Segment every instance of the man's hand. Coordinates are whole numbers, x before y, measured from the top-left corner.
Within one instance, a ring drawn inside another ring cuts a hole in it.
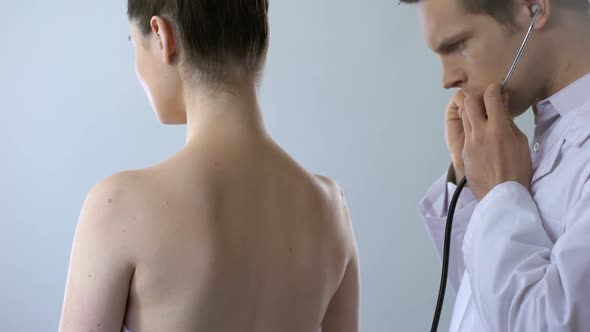
[[[453,97],[448,106],[446,112],[446,138],[447,144],[453,165],[455,176],[455,182],[458,183],[465,175],[465,171],[462,153],[464,149],[465,135],[462,120],[459,114],[459,110],[463,108],[464,104],[465,96],[462,91],[458,91]]]
[[[502,97],[500,85],[494,84],[487,89],[483,99],[470,97],[465,99],[464,107],[459,111],[465,131],[465,143],[463,153],[463,158],[465,165],[465,170],[470,186],[479,202],[498,185],[506,182],[515,181],[529,189],[532,176],[532,162],[527,136],[517,128],[509,114],[507,98]]]

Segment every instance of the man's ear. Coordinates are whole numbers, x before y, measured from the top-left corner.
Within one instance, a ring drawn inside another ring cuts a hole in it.
[[[173,28],[171,24],[160,16],[153,16],[150,21],[150,25],[151,29],[157,40],[157,45],[158,49],[161,54],[163,61],[167,64],[172,64],[174,61],[178,50],[178,46],[175,33]]]
[[[536,30],[544,28],[547,24],[550,18],[552,11],[552,0],[522,0],[522,5],[526,6],[526,10],[527,14],[531,21],[527,22],[530,24],[535,15],[534,9],[537,8],[539,9],[538,18],[535,25]]]

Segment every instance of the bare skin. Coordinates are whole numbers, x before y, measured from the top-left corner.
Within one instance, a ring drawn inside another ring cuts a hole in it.
[[[340,311],[353,313],[358,301],[358,262],[346,206],[340,189],[327,179],[309,175],[275,145],[255,137],[248,137],[229,151],[219,152],[214,146],[188,147],[173,158],[153,168],[115,175],[96,187],[87,200],[75,242],[64,319],[70,324],[62,326],[62,331],[118,331],[123,321],[131,331],[317,331],[323,321],[326,331],[353,331],[358,318],[341,316]]]
[[[357,332],[359,328],[359,271],[358,254],[348,211],[341,189],[329,179],[309,174],[270,139],[263,126],[257,102],[254,82],[235,83],[233,92],[214,95],[183,88],[182,104],[186,107],[188,134],[185,148],[168,160],[148,169],[121,173],[104,180],[93,189],[85,202],[73,246],[60,331],[120,331],[123,325],[133,332],[255,331],[314,332]],[[145,47],[143,62],[153,53],[156,60],[168,44],[155,42],[155,51]],[[156,26],[157,38],[172,38]],[[166,24],[159,17],[154,24]]]

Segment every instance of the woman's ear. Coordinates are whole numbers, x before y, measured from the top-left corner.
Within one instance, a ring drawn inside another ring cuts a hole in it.
[[[176,36],[173,29],[171,24],[161,17],[159,16],[153,16],[150,21],[150,26],[155,37],[157,41],[158,50],[161,55],[163,62],[167,64],[171,64],[174,62],[178,47],[177,48],[177,43]]]

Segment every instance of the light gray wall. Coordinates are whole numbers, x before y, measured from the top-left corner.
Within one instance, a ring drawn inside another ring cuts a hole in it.
[[[398,6],[396,0],[271,0],[271,44],[267,71],[261,93],[266,122],[277,141],[309,170],[334,177],[346,191],[360,248],[363,281],[362,308],[362,331],[428,331],[438,285],[440,266],[415,207],[431,183],[446,170],[448,159],[444,142],[443,111],[451,94],[440,89],[441,71],[437,58],[428,52],[422,40],[414,6]],[[0,31],[0,227],[0,331],[50,331],[57,330],[72,239],[83,198],[94,183],[116,171],[145,167],[171,154],[183,145],[185,128],[159,126],[134,75],[132,48],[127,41],[128,29],[124,1],[7,1],[2,1],[3,27]],[[447,327],[454,296],[451,290],[441,326]]]

